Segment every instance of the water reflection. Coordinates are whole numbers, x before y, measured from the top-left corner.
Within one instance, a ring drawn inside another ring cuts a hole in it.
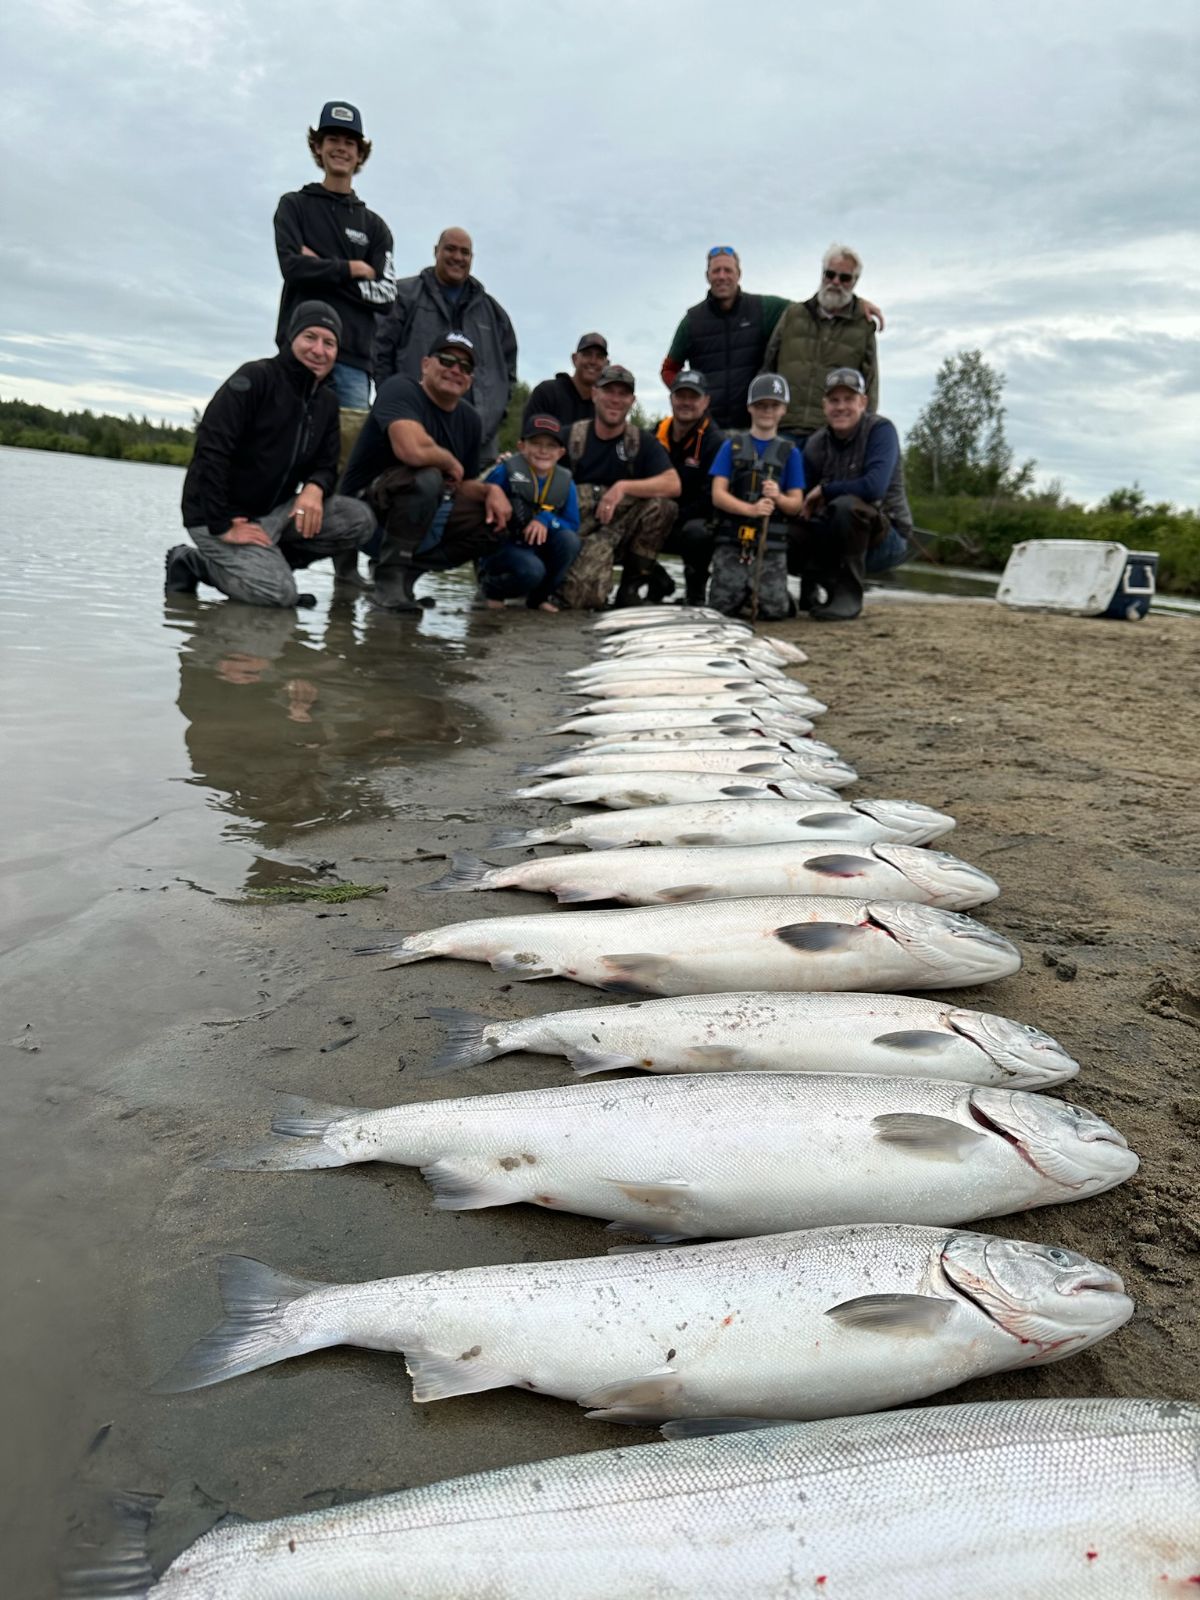
[[[212,804],[231,818],[225,833],[275,848],[297,831],[340,821],[381,817],[392,809],[375,776],[384,765],[421,760],[480,732],[478,718],[451,693],[457,670],[448,664],[443,640],[397,627],[395,620],[335,602],[321,627],[302,626],[295,613],[174,597],[166,606],[166,625],[179,635],[179,709],[186,721],[185,740],[192,773],[185,781],[213,791]]]

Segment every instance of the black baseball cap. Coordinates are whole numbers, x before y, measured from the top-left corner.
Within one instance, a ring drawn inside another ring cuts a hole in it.
[[[290,343],[301,333],[311,327],[322,327],[332,332],[340,344],[342,337],[342,321],[337,311],[325,302],[313,299],[299,303],[292,312],[287,325],[287,338]]]
[[[455,352],[468,358],[474,368],[476,357],[473,343],[466,335],[456,330],[450,330],[439,334],[431,344],[426,353],[431,357],[443,352]]]
[[[563,430],[559,418],[546,414],[539,414],[531,417],[523,427],[521,436],[524,441],[540,435],[549,437],[561,444]]]
[[[364,138],[362,121],[358,108],[344,101],[329,101],[323,107],[316,128],[317,135],[327,132],[336,132],[350,134],[361,140]]]
[[[710,391],[704,374],[696,370],[685,367],[678,374],[670,386],[670,393],[673,394],[682,389],[692,390],[702,395],[707,395]]]
[[[841,366],[827,373],[824,383],[824,392],[829,393],[833,388],[846,387],[859,394],[867,394],[867,384],[860,370]]]
[[[628,368],[618,364],[610,364],[605,367],[595,382],[594,387],[603,387],[618,384],[624,384],[632,390],[636,387],[634,375]]]
[[[575,348],[577,354],[587,349],[597,348],[607,355],[608,351],[607,341],[603,335],[597,332],[589,332],[580,336]]]

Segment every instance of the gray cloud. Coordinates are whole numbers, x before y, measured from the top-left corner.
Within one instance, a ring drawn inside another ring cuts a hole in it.
[[[665,404],[656,373],[682,310],[701,295],[705,248],[726,241],[742,250],[748,288],[800,297],[813,292],[821,251],[833,237],[851,240],[868,262],[863,287],[889,314],[881,349],[884,407],[906,431],[947,353],[976,346],[1006,371],[1010,441],[1084,499],[1137,477],[1153,497],[1200,502],[1198,147],[1193,107],[1200,28],[1192,0],[1164,0],[1143,18],[1116,0],[1063,0],[1053,10],[920,0],[905,8],[869,0],[833,17],[766,0],[745,17],[709,0],[576,0],[552,16],[531,0],[461,0],[436,8],[406,0],[373,17],[333,15],[310,0],[47,0],[4,24],[10,83],[2,135],[9,245],[0,255],[0,394],[187,418],[236,363],[270,349],[279,287],[270,224],[279,193],[315,178],[303,134],[324,99],[342,93],[361,104],[376,150],[357,187],[393,228],[400,271],[424,266],[441,226],[458,221],[475,235],[477,273],[513,314],[529,381],[560,368],[582,329],[599,326],[636,372],[650,408]]]

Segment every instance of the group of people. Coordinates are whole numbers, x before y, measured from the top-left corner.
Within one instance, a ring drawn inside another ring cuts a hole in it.
[[[461,227],[442,230],[429,268],[397,280],[390,229],[354,192],[353,180],[372,153],[356,106],[327,102],[307,140],[322,179],[281,198],[274,220],[283,283],[275,356],[245,363],[218,390],[201,419],[183,493],[183,520],[190,540],[167,553],[167,591],[193,591],[204,581],[243,603],[284,607],[314,603],[298,587],[295,572],[328,556],[341,582],[360,583],[359,556],[371,562],[371,603],[387,612],[418,613],[421,574],[474,563],[480,603],[498,608],[513,599],[546,611],[604,607],[620,566],[614,605],[664,600],[676,587],[659,557],[681,557],[687,601],[771,619],[800,606],[817,619],[845,620],[860,613],[866,575],[904,561],[911,528],[896,428],[878,413],[877,306],[857,295],[862,259],[844,244],[826,251],[816,294],[798,303],[742,290],[740,257],[732,246],[713,246],[706,260],[707,293],[680,321],[661,369],[671,413],[650,430],[632,421],[637,382],[597,331],[580,336],[567,370],[534,386],[524,410],[517,453],[498,459],[498,435],[516,382],[517,341],[509,315],[472,273],[473,241]],[[339,479],[343,410],[360,414],[361,426]],[[789,593],[788,574],[800,578],[798,601]]]

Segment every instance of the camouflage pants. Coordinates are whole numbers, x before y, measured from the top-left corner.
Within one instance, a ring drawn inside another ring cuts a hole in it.
[[[725,615],[750,614],[757,566],[755,556],[743,563],[737,546],[721,543],[715,548],[708,591],[708,604]],[[764,620],[781,620],[789,615],[789,598],[787,586],[787,558],[785,550],[768,550],[764,555],[759,575],[757,616]]]
[[[601,609],[608,601],[616,562],[652,563],[665,543],[676,514],[676,503],[669,499],[623,499],[608,526],[599,524],[594,510],[605,489],[599,485],[579,485],[581,550],[559,588],[563,605],[578,610]]]

